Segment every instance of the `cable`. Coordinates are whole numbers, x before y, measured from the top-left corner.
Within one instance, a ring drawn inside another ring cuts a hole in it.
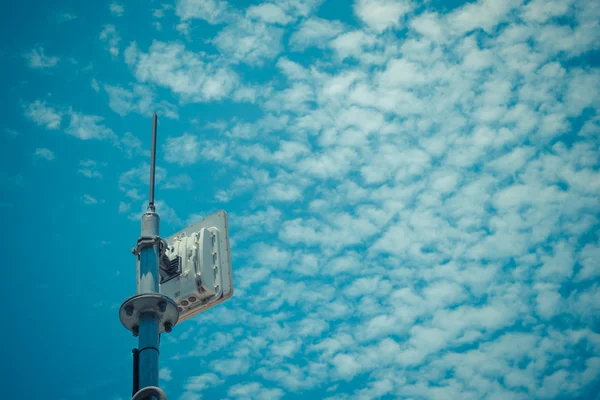
[[[138,391],[132,398],[132,400],[141,400],[145,398],[147,398],[147,396],[153,396],[155,397],[159,400],[167,400],[167,396],[163,390],[157,387],[153,386],[148,386]]]

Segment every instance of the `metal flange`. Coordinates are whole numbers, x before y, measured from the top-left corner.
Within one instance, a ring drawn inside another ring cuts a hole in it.
[[[124,301],[120,308],[119,312],[120,320],[124,327],[133,333],[134,336],[138,336],[141,315],[145,313],[153,313],[159,317],[159,333],[170,332],[177,322],[179,317],[179,312],[176,304],[173,300],[166,296],[158,293],[143,293],[132,296]]]

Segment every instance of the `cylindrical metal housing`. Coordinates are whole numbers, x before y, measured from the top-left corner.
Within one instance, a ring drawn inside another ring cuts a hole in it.
[[[142,249],[139,257],[138,268],[137,293],[159,293],[159,279],[158,268],[159,256],[158,245],[154,245],[153,247],[149,247]]]
[[[142,215],[141,224],[141,236],[159,236],[159,228],[160,218],[158,214],[154,212],[147,212]]]
[[[139,354],[139,387],[142,388],[149,386],[158,386],[159,380],[159,329],[159,317],[154,313],[143,313],[140,320],[138,348]]]
[[[159,245],[157,244],[152,247],[143,248],[140,252],[138,263],[137,293],[159,292],[159,275],[158,271],[159,265]],[[153,237],[159,235],[159,225],[160,219],[157,213],[148,212],[143,214],[141,224],[141,235],[144,237]]]

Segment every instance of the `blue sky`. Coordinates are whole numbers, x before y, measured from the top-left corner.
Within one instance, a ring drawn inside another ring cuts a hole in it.
[[[275,2],[208,0],[93,2],[2,2],[2,137],[0,173],[4,252],[2,370],[4,397],[14,399],[127,399],[131,389],[131,351],[138,343],[118,322],[118,305],[135,291],[135,263],[130,251],[139,234],[139,217],[147,201],[151,113],[159,112],[157,192],[163,237],[221,208],[229,213],[235,293],[232,299],[178,326],[161,340],[161,385],[172,399],[600,399],[599,195],[600,3],[587,0],[521,0],[461,2],[392,0],[279,0]]]

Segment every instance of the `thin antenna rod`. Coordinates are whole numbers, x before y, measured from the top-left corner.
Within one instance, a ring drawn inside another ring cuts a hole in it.
[[[156,149],[157,127],[157,115],[155,112],[153,115],[152,140],[151,160],[150,167],[150,193],[148,209],[154,212],[154,198],[155,176]]]

